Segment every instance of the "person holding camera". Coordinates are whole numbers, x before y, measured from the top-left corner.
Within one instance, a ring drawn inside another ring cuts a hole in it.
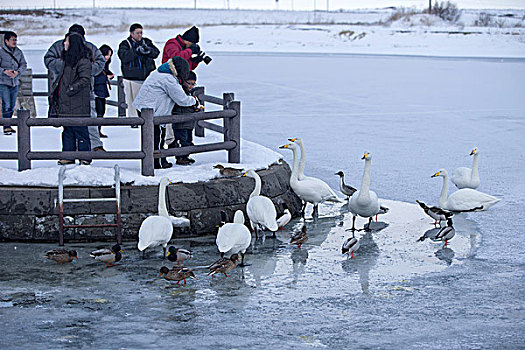
[[[157,58],[160,52],[150,39],[143,37],[143,27],[140,23],[135,23],[130,26],[130,36],[120,43],[117,54],[121,61],[121,70],[124,81],[124,90],[126,97],[126,102],[128,106],[128,117],[138,117],[136,109],[132,108],[132,104],[137,95],[143,83],[156,68],[154,60]]]
[[[181,35],[180,35],[167,41],[163,50],[162,63],[166,62],[170,59],[176,56],[181,57],[187,61],[191,71],[195,70],[199,63],[203,62],[208,65],[212,59],[203,52],[202,52],[198,43],[200,38],[199,35],[199,30],[197,27],[193,26]]]

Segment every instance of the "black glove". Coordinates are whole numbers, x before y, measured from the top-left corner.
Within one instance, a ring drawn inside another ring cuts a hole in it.
[[[193,54],[197,54],[201,52],[200,48],[198,44],[195,43],[193,44],[188,48],[191,49],[192,53]]]
[[[150,46],[149,48],[144,42],[142,45],[137,47],[137,52],[142,55],[146,56],[152,53]]]
[[[204,53],[202,52],[200,53],[198,53],[200,54],[196,56],[191,58],[191,60],[195,63],[199,63],[203,61]]]

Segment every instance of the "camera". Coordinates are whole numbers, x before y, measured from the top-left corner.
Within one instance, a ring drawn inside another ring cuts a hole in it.
[[[145,43],[141,43],[143,44],[137,47],[137,52],[142,55],[148,55],[152,52],[150,47],[148,47]]]
[[[196,56],[192,57],[192,60],[197,63],[201,62],[202,60],[207,66],[212,60],[212,58],[211,57],[206,55],[205,52],[201,51]]]
[[[213,59],[209,56],[203,54],[203,61],[207,66],[212,60]]]

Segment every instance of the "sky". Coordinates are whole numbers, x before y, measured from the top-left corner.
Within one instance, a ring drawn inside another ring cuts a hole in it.
[[[148,6],[146,1],[140,0],[78,0],[74,1],[68,0],[22,0],[18,1],[6,0],[0,0],[0,8],[4,9],[11,8],[55,8],[108,7],[150,7],[197,8],[243,9],[290,10],[331,10],[369,8],[382,8],[391,6],[398,7],[411,7],[424,8],[428,6],[428,0],[277,0],[163,0],[155,0],[155,6]],[[525,9],[525,0],[456,0],[451,1],[463,9],[477,9],[481,8],[502,9]]]

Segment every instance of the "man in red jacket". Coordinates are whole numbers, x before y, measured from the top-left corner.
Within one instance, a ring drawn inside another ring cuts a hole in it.
[[[194,70],[203,59],[203,55],[199,55],[201,52],[200,48],[198,44],[199,40],[199,30],[197,27],[193,26],[183,34],[171,39],[167,41],[163,50],[162,63],[166,62],[170,59],[176,56],[184,58],[189,64],[190,70]],[[198,55],[193,58],[192,55]]]

